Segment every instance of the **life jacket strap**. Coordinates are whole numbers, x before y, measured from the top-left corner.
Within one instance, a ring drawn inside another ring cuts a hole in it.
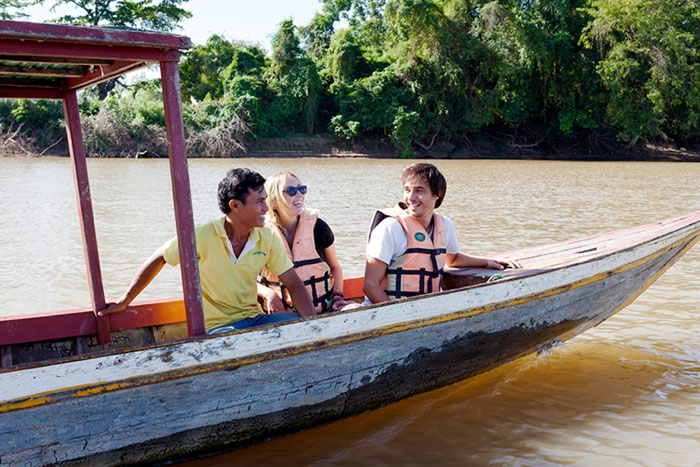
[[[318,258],[299,261],[295,261],[293,262],[293,266],[294,268],[298,268],[303,266],[315,264],[320,263],[324,262],[323,261],[319,256]]]

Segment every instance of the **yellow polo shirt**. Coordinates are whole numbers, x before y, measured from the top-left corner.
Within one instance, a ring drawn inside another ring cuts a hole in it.
[[[231,248],[224,226],[225,215],[218,219],[195,227],[195,234],[205,322],[205,326],[207,330],[261,314],[263,312],[257,300],[257,278],[261,270],[266,266],[277,277],[293,266],[280,239],[270,229],[263,227],[253,228],[249,235],[249,242],[254,242],[254,247],[246,252],[246,247],[242,252],[242,256],[236,260]],[[180,263],[177,237],[165,243],[163,254],[167,263],[174,266]]]

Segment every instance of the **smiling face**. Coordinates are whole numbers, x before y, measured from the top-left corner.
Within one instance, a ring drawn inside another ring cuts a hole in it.
[[[297,190],[293,196],[289,194],[287,190],[290,188],[296,188],[302,185],[293,175],[286,175],[283,186],[283,195],[281,199],[280,208],[284,211],[284,215],[289,218],[295,217],[301,214],[304,206],[305,194],[303,194]]]
[[[408,179],[404,183],[404,192],[403,199],[408,207],[407,210],[408,214],[415,218],[429,222],[432,216],[437,201],[439,197],[433,194],[427,181],[422,177],[413,177]]]
[[[265,224],[265,215],[268,211],[267,198],[267,193],[263,185],[256,190],[252,189],[248,191],[245,196],[245,203],[235,199],[230,201],[231,213],[235,220],[243,226],[248,228],[261,227]]]

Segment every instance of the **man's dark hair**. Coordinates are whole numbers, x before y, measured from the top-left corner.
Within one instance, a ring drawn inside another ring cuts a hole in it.
[[[417,163],[406,168],[402,173],[402,184],[405,184],[409,179],[421,178],[427,181],[428,184],[433,195],[439,196],[434,207],[437,208],[441,205],[446,193],[447,184],[445,179],[436,166],[426,163]]]
[[[250,190],[256,191],[265,184],[265,178],[258,173],[244,168],[237,168],[229,171],[223,180],[218,184],[218,201],[220,210],[227,215],[230,211],[229,202],[233,199],[238,200],[245,204],[245,197]]]

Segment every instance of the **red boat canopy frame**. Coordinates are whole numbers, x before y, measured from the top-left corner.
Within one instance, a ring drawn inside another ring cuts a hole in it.
[[[205,331],[197,260],[190,187],[185,150],[178,66],[180,50],[192,47],[189,37],[143,31],[7,21],[0,21],[0,98],[61,99],[63,103],[70,154],[72,161],[93,312],[97,321],[98,344],[110,344],[109,324],[106,317],[98,317],[97,312],[105,308],[105,301],[93,215],[84,146],[78,106],[77,91],[153,64],[160,64],[169,156],[187,323],[190,336],[204,335]]]

